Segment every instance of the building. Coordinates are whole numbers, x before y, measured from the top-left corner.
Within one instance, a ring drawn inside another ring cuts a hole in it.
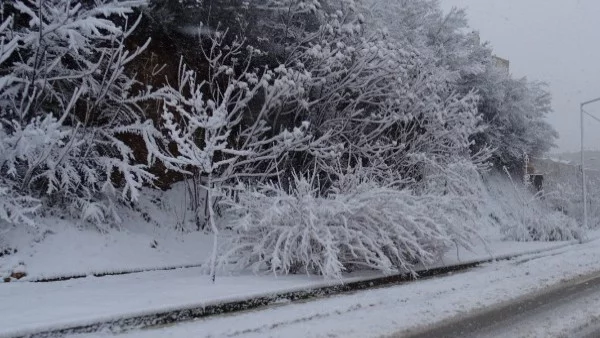
[[[510,61],[506,59],[501,58],[495,55],[494,54],[493,58],[495,65],[499,68],[505,71],[506,74],[509,74],[510,68]]]
[[[510,69],[510,61],[507,59],[502,58],[495,55],[492,56],[495,66],[503,70],[508,76]],[[481,43],[481,39],[479,34],[477,31],[473,31],[472,33],[474,37],[474,41],[475,45],[480,45]]]

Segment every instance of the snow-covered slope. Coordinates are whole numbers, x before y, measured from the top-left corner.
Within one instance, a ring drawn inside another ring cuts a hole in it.
[[[141,200],[136,211],[123,210],[123,222],[119,228],[109,228],[101,232],[96,228],[53,217],[39,218],[42,225],[39,229],[27,228],[13,228],[3,235],[0,247],[8,252],[0,257],[0,278],[8,277],[16,268],[23,269],[28,274],[23,280],[146,269],[153,269],[205,263],[212,248],[212,235],[202,231],[196,231],[191,211],[186,208],[184,185],[180,184],[166,192],[147,191]],[[473,223],[480,238],[473,238],[474,246],[481,247],[506,240],[520,239],[515,236],[527,226],[522,222],[543,217],[542,221],[559,226],[560,222],[568,219],[558,211],[550,210],[533,198],[533,194],[512,183],[504,173],[492,173],[485,176],[481,190],[481,206],[479,219],[464,220]]]
[[[211,236],[203,231],[196,231],[190,210],[186,210],[184,186],[179,184],[169,191],[163,193],[147,189],[136,210],[122,209],[123,222],[118,227],[99,229],[93,226],[55,217],[39,217],[37,222],[41,225],[37,228],[23,227],[12,227],[0,238],[0,252],[6,250],[7,254],[0,256],[0,277],[7,278],[18,265],[28,273],[22,280],[29,280],[95,274],[203,264],[211,248]]]

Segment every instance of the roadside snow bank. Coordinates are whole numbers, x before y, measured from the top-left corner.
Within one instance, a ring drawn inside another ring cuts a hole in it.
[[[381,276],[373,273],[348,275],[342,280],[328,281],[319,276],[293,275],[275,277],[271,275],[243,275],[219,276],[215,284],[197,268],[179,270],[150,272],[127,275],[96,278],[92,277],[53,283],[6,283],[0,285],[0,298],[6,306],[0,307],[0,337],[9,337],[49,330],[58,329],[123,318],[184,308],[221,304],[238,300],[299,290],[303,290]],[[482,245],[476,247],[470,252],[461,251],[459,256],[454,253],[447,254],[439,266],[465,263],[509,255],[531,253],[523,258],[531,259],[544,254],[540,251],[549,250],[555,255],[568,250],[575,244],[571,242],[536,243],[498,242],[487,247]],[[190,335],[175,335],[184,337]]]
[[[494,263],[463,273],[385,288],[372,290],[304,303],[296,303],[285,306],[279,306],[260,311],[241,313],[236,315],[215,317],[158,329],[130,332],[119,336],[125,338],[143,337],[147,338],[162,337],[262,337],[378,337],[396,333],[405,334],[422,327],[518,298],[584,275],[600,271],[600,247],[597,240],[586,244],[574,246],[557,254],[534,255],[515,260]],[[92,334],[84,337],[106,337],[106,334]],[[595,311],[600,313],[600,309],[589,309]]]
[[[37,227],[10,227],[0,234],[0,282],[11,274],[15,267],[23,265],[27,275],[20,280],[33,280],[120,272],[147,269],[157,269],[176,266],[195,265],[204,263],[212,247],[211,236],[201,231],[196,231],[191,211],[187,210],[183,185],[178,185],[172,190],[165,192],[146,190],[135,210],[127,209],[122,210],[123,223],[101,231],[92,225],[52,216],[40,217],[36,219]]]

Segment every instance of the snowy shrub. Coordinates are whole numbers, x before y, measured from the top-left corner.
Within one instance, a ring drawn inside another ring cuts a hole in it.
[[[232,265],[239,269],[249,268],[256,272],[265,271],[282,274],[303,272],[320,274],[327,278],[339,278],[343,272],[359,268],[377,269],[385,273],[404,272],[414,273],[416,264],[428,265],[435,262],[453,245],[467,245],[474,230],[465,225],[457,226],[457,218],[450,215],[448,211],[461,214],[463,221],[470,216],[466,210],[454,208],[454,196],[418,195],[410,191],[381,187],[371,182],[364,181],[350,189],[339,190],[334,188],[328,197],[320,197],[312,183],[302,178],[295,178],[295,186],[289,193],[277,185],[268,184],[240,192],[237,200],[230,203],[231,212],[228,224],[232,229],[226,251],[218,258],[222,267]],[[342,178],[339,182],[348,182],[348,178]]]
[[[34,221],[30,218],[39,206],[36,199],[26,196],[20,196],[14,192],[8,183],[4,173],[0,170],[1,177],[0,178],[0,231],[3,229],[5,224],[25,224],[32,225]],[[9,29],[12,25],[13,18],[10,16],[0,23],[0,68],[7,61],[18,46],[18,37],[9,35]],[[6,145],[6,141],[7,136],[0,120],[0,164],[5,162],[5,158],[10,150]],[[0,93],[14,90],[13,85],[14,78],[9,74],[0,77]],[[0,95],[1,100],[3,95]]]
[[[448,199],[448,203],[440,205],[444,208],[439,212],[443,212],[447,217],[455,219],[453,222],[449,222],[448,226],[451,234],[458,234],[462,233],[465,222],[474,222],[482,216],[482,211],[484,207],[484,203],[483,199],[485,186],[478,166],[472,162],[469,158],[462,157],[455,157],[453,161],[441,162],[425,161],[424,174],[423,180],[413,185],[413,189],[421,194],[426,195],[442,196]],[[459,236],[451,235],[452,240],[456,243],[465,247],[469,247],[469,239]],[[480,227],[474,225],[475,230]]]
[[[585,230],[572,218],[567,216],[560,212],[548,208],[538,197],[530,200],[523,204],[521,210],[514,210],[517,222],[513,226],[505,227],[503,230],[508,239],[519,241],[561,241],[579,239],[583,237]]]
[[[325,143],[327,133],[318,138],[311,134],[309,121],[301,121],[291,128],[274,130],[269,123],[284,105],[303,96],[302,82],[306,75],[281,66],[275,69],[251,70],[246,63],[241,73],[236,68],[241,52],[248,52],[250,58],[261,54],[237,39],[225,49],[224,34],[212,38],[212,47],[203,51],[209,65],[208,74],[200,74],[181,65],[178,87],[166,87],[162,115],[162,128],[167,131],[168,136],[177,150],[173,152],[157,143],[149,150],[167,165],[169,169],[199,176],[197,183],[211,188],[216,185],[221,189],[237,185],[237,181],[258,181],[274,177],[279,174],[278,164],[292,152],[306,152],[318,157],[335,157],[336,147]],[[212,201],[207,197],[201,201]]]
[[[581,167],[577,165],[566,164],[546,159],[535,161],[535,167],[544,173],[544,184],[545,200],[552,209],[557,210],[574,219],[581,225],[583,225],[583,203],[582,184]],[[588,225],[590,229],[596,229],[600,224],[600,172],[587,169],[586,174],[588,205]]]
[[[546,194],[544,191],[534,194],[524,185],[513,180],[505,167],[505,173],[508,177],[512,185],[512,194],[505,197],[513,199],[510,201],[500,201],[506,205],[504,209],[509,210],[511,218],[511,222],[504,225],[501,229],[508,239],[519,241],[555,241],[581,239],[585,232],[574,218],[570,217],[559,211],[552,208],[548,201],[552,193]]]
[[[0,232],[8,224],[13,224],[18,225],[23,224],[33,226],[34,224],[32,217],[39,207],[39,201],[30,197],[17,195],[11,192],[8,188],[0,186]]]
[[[214,205],[218,197],[240,181],[258,182],[271,179],[279,174],[279,165],[292,152],[302,152],[321,158],[335,157],[337,146],[326,142],[329,132],[316,138],[310,131],[311,124],[307,121],[298,121],[293,127],[276,129],[269,123],[287,105],[293,105],[305,94],[302,83],[307,78],[307,74],[289,69],[282,65],[274,69],[250,69],[250,58],[260,56],[261,52],[237,39],[230,44],[225,43],[225,32],[211,37],[211,47],[201,50],[208,64],[207,74],[200,74],[181,65],[177,87],[167,86],[164,91],[165,97],[162,112],[162,129],[166,130],[174,151],[147,138],[150,153],[160,159],[169,169],[198,177],[196,181],[206,192],[204,198],[191,201],[205,203],[204,208],[193,207],[198,214],[201,210],[206,218],[202,228],[208,223],[215,238],[214,250],[217,246],[218,229],[216,225]],[[213,252],[213,268],[217,251]],[[248,53],[247,59],[243,59],[244,53]],[[211,273],[214,280],[214,268]]]
[[[48,0],[44,1],[11,1],[2,4],[5,13],[11,14],[0,26],[0,127],[2,131],[0,141],[0,173],[3,177],[3,187],[23,198],[37,197],[47,207],[55,206],[70,211],[73,215],[95,223],[120,221],[115,209],[115,201],[136,201],[141,185],[153,180],[153,176],[135,159],[132,144],[124,141],[124,135],[144,135],[148,140],[158,136],[151,123],[146,122],[139,103],[159,96],[152,91],[136,90],[138,83],[125,73],[125,67],[143,51],[145,45],[132,52],[125,49],[125,41],[139,22],[128,23],[128,19],[134,8],[143,5],[145,1],[116,1],[100,0],[88,6],[76,1]],[[11,41],[19,41],[17,46]]]

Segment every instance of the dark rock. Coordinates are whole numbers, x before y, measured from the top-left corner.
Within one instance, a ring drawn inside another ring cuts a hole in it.
[[[10,277],[11,278],[17,279],[18,280],[28,275],[24,272],[13,272]]]

